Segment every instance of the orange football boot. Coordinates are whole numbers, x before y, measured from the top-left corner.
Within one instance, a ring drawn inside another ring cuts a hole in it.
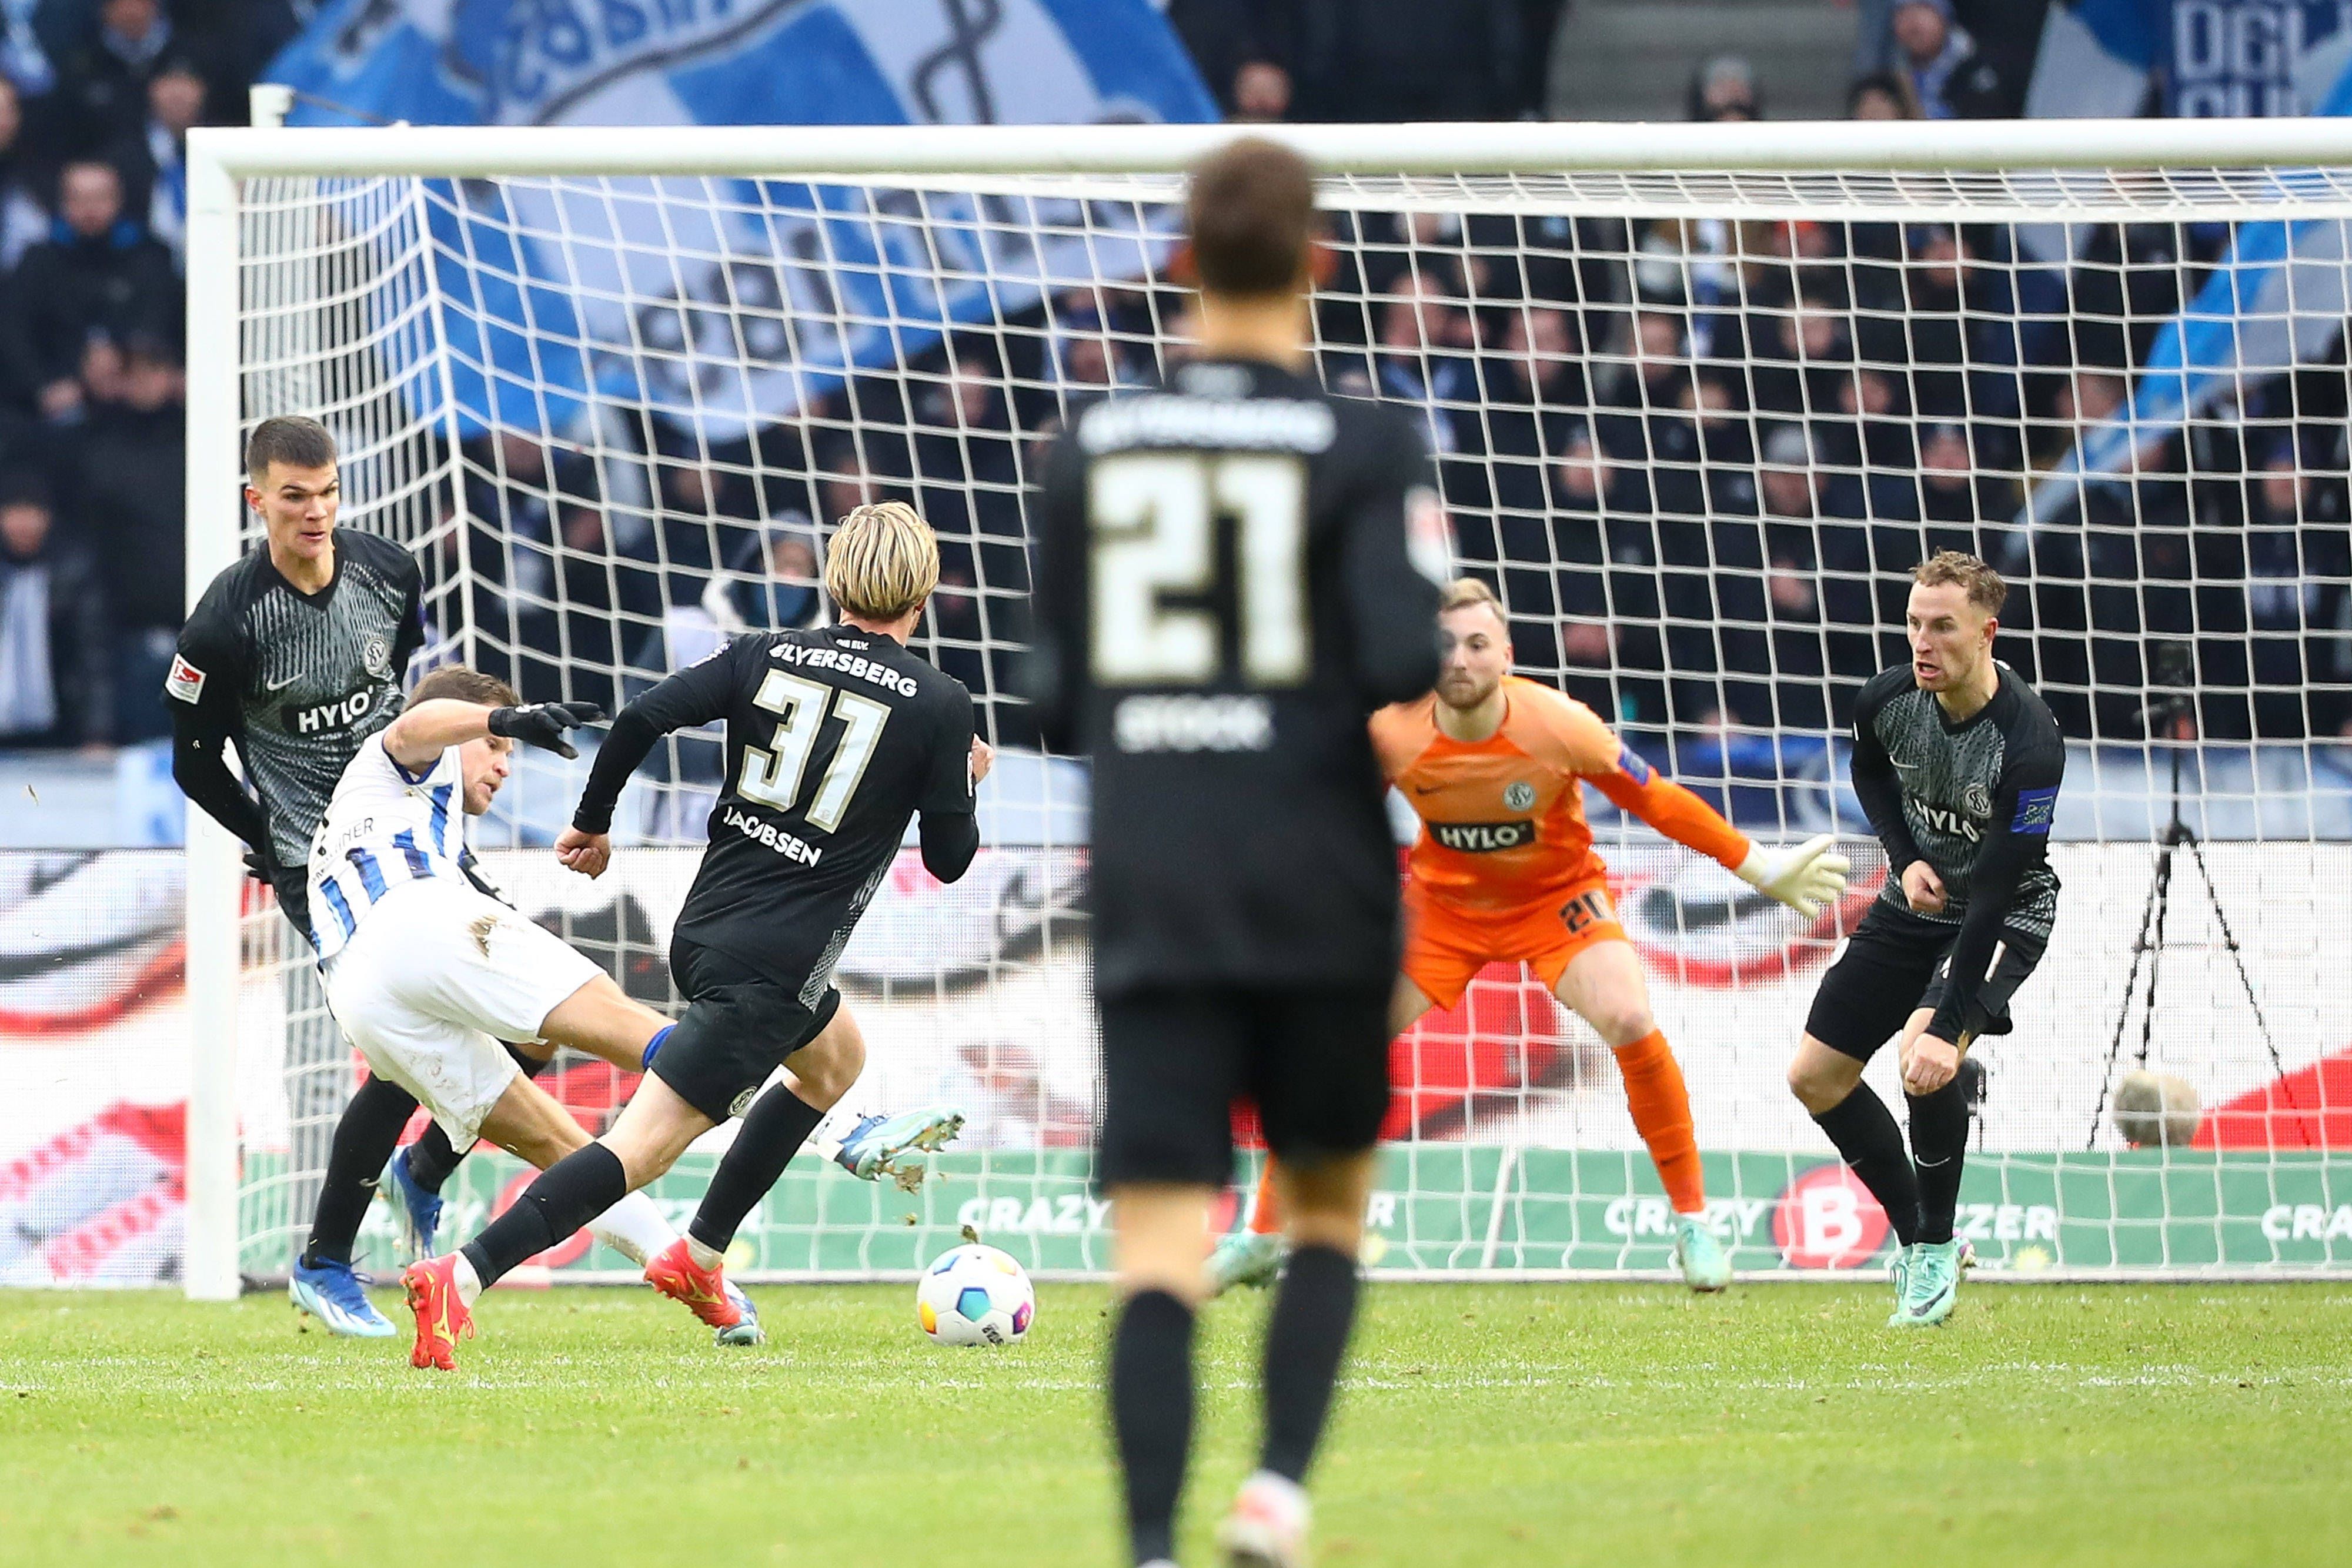
[[[402,1281],[415,1323],[415,1338],[411,1358],[413,1366],[454,1371],[456,1341],[475,1335],[473,1322],[454,1277],[457,1255],[453,1254],[412,1264],[403,1271]]]

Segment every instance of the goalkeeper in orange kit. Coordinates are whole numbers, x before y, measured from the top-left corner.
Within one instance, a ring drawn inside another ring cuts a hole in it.
[[[1610,1044],[1624,1077],[1630,1109],[1677,1217],[1673,1254],[1694,1290],[1718,1291],[1730,1282],[1729,1259],[1705,1223],[1702,1168],[1685,1082],[1672,1051],[1654,1022],[1642,966],[1616,917],[1582,806],[1580,784],[1590,783],[1620,807],[1811,918],[1843,891],[1849,863],[1824,834],[1787,852],[1758,848],[1693,793],[1654,773],[1584,705],[1538,683],[1509,675],[1511,650],[1503,608],[1485,582],[1465,578],[1444,591],[1440,615],[1442,662],[1436,690],[1421,699],[1380,710],[1370,726],[1382,769],[1424,821],[1410,856],[1404,899],[1408,939],[1388,1019],[1399,1033],[1432,1009],[1454,1006],[1473,977],[1491,961],[1519,961]],[[1270,1180],[1262,1181],[1249,1228],[1221,1240],[1210,1266],[1215,1288],[1270,1281],[1281,1266],[1279,1222]]]

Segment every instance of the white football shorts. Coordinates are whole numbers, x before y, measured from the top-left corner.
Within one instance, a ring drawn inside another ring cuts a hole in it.
[[[596,965],[546,930],[462,882],[432,878],[394,885],[366,912],[355,934],[327,966],[326,991],[333,1014],[372,1069],[415,1095],[461,1153],[478,1138],[481,1124],[520,1070],[501,1042],[538,1040],[549,1012],[602,972]]]

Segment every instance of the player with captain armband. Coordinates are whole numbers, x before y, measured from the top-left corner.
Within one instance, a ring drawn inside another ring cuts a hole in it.
[[[1412,850],[1405,893],[1406,946],[1387,1021],[1400,1033],[1433,1008],[1451,1008],[1488,963],[1520,962],[1609,1044],[1623,1076],[1630,1111],[1677,1217],[1672,1251],[1687,1284],[1701,1292],[1725,1289],[1733,1272],[1722,1245],[1706,1224],[1702,1164],[1683,1072],[1653,1016],[1642,966],[1615,915],[1580,795],[1584,783],[1669,838],[1711,859],[1810,921],[1843,892],[1849,863],[1827,833],[1784,851],[1755,845],[1692,792],[1655,773],[1584,705],[1540,683],[1508,674],[1513,654],[1504,608],[1485,581],[1463,578],[1444,591],[1439,619],[1440,675],[1431,695],[1376,713],[1370,727],[1382,769],[1425,824]],[[1280,1218],[1269,1163],[1247,1228],[1220,1240],[1210,1269],[1216,1287],[1268,1281],[1281,1267]]]

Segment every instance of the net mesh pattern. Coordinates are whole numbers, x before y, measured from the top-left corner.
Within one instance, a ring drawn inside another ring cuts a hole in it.
[[[2050,957],[2020,998],[2018,1032],[1983,1047],[1991,1082],[1977,1145],[2023,1160],[2121,1149],[2113,1087],[2137,1066],[2181,1078],[2209,1113],[2200,1137],[2288,1164],[2352,1134],[2332,1056],[2352,1042],[2352,1007],[2314,960],[2352,909],[2326,867],[2351,841],[2352,552],[2343,270],[2352,180],[2344,169],[2208,169],[1370,175],[1325,182],[1333,267],[1313,303],[1314,368],[1332,391],[1405,406],[1427,430],[1459,564],[1503,591],[1519,670],[1591,704],[1637,749],[1767,841],[1838,831],[1858,858],[1857,899],[1823,927],[1738,904],[1728,878],[1588,799],[1708,1149],[1756,1151],[1713,1174],[1723,1205],[1769,1198],[1828,1152],[1781,1082],[1818,973],[1884,873],[1843,768],[1853,693],[1902,653],[1909,568],[1939,548],[1980,553],[2011,580],[1998,650],[2049,702],[2074,746],[2053,856],[2067,888]],[[843,961],[843,988],[878,1048],[856,1108],[952,1096],[971,1102],[982,1215],[1085,1145],[1096,1109],[1083,924],[1083,770],[1043,755],[1010,679],[1027,597],[1028,486],[1074,401],[1144,387],[1190,352],[1190,299],[1171,280],[1180,188],[1171,175],[953,178],[256,180],[243,186],[243,418],[314,412],[344,440],[345,521],[411,544],[426,567],[432,659],[465,658],[541,698],[621,704],[736,632],[815,622],[826,530],[862,500],[910,499],[941,534],[945,576],[914,646],[969,686],[1005,760],[985,798],[979,882],[941,894],[907,860]],[[1605,1048],[1530,981],[1498,966],[1398,1045],[1397,1262],[1552,1268],[1596,1245],[1654,1265],[1664,1244],[1637,1220],[1553,1246],[1602,1161],[1630,1194],[1655,1192]],[[525,907],[604,954],[646,999],[673,1006],[662,952],[720,767],[715,736],[678,735],[656,752],[619,818],[643,873],[593,892],[521,855],[511,879]],[[299,1232],[333,1096],[293,1094],[291,1113],[247,1106],[247,1140],[279,1138],[284,1158],[249,1164],[247,1238],[257,1256]],[[891,1199],[780,1224],[773,1268],[898,1268]],[[249,956],[295,1011],[257,1050],[286,1052],[291,1080],[350,1067],[296,982],[299,940],[257,913]],[[2181,818],[2213,844],[2178,868],[2153,1022],[2132,960],[2178,763]],[[549,841],[584,774],[534,757],[479,838],[522,852]],[[627,1083],[581,1074],[583,1115],[606,1114]],[[2147,1215],[2152,1266],[2193,1264]]]

